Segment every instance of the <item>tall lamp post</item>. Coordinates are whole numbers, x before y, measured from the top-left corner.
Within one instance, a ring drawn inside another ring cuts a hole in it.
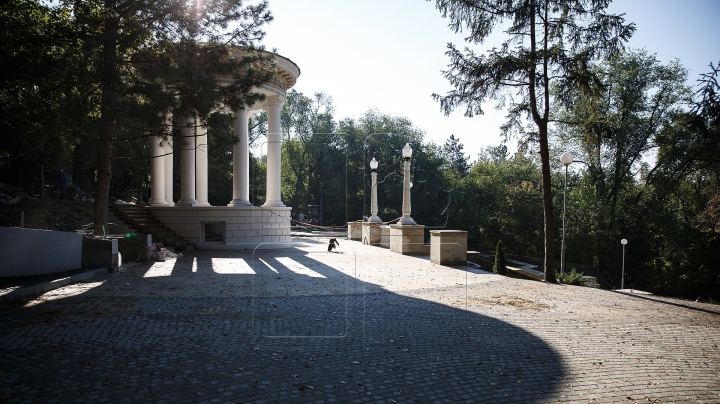
[[[624,271],[625,251],[625,247],[628,242],[627,239],[622,239],[621,242],[623,249],[622,266],[621,289],[624,289]]]
[[[567,178],[568,168],[569,164],[573,163],[573,158],[572,153],[566,152],[561,155],[560,160],[565,166],[565,182],[564,187],[563,210],[563,226],[562,233],[561,256],[561,268],[560,273],[564,275],[565,265],[565,250],[566,228],[566,211],[567,189]]]
[[[378,217],[377,194],[377,175],[378,161],[373,157],[369,164],[371,171],[372,186],[371,193],[371,216],[367,221],[374,223],[380,223],[383,221]]]
[[[408,143],[402,148],[402,155],[405,160],[404,165],[403,197],[402,213],[402,217],[399,222],[400,225],[416,225],[415,221],[411,217],[411,203],[410,190],[411,186],[410,179],[410,159],[412,155],[412,149]]]

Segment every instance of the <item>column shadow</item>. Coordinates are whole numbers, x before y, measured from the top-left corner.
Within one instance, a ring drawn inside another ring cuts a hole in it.
[[[72,400],[80,385],[89,385],[86,397],[153,401],[179,399],[192,400],[221,398],[232,401],[292,401],[475,402],[542,402],[554,393],[567,371],[558,353],[548,343],[529,332],[500,319],[385,290],[378,285],[359,280],[355,268],[339,270],[320,261],[319,251],[298,248],[258,253],[218,251],[198,253],[197,282],[233,279],[244,285],[256,276],[257,293],[253,296],[157,297],[108,297],[104,299],[75,296],[33,307],[3,307],[0,319],[0,348],[5,354],[1,366],[0,391],[10,396],[37,400]],[[203,260],[218,258],[243,258],[256,274],[218,274],[208,270]],[[170,278],[192,271],[192,259],[177,264]],[[279,283],[298,287],[297,293],[275,293]],[[327,293],[310,293],[311,288],[326,287]],[[339,293],[337,285],[346,285],[347,293]]]

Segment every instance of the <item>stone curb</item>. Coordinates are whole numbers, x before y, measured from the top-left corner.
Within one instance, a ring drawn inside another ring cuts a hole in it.
[[[53,290],[101,275],[109,273],[108,268],[98,268],[73,275],[69,277],[66,277],[33,285],[26,286],[15,290],[4,295],[0,296],[0,303],[8,303],[24,299],[32,299],[46,292]]]

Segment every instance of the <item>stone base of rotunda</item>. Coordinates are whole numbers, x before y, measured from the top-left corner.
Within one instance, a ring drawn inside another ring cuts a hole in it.
[[[164,206],[150,207],[151,213],[168,228],[186,240],[196,245],[198,249],[275,249],[292,247],[292,242],[290,234],[291,221],[291,207],[267,207],[245,206],[234,207],[218,206],[206,207]]]

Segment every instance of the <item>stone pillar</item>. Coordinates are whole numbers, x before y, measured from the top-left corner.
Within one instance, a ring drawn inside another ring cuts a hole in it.
[[[150,136],[152,158],[151,161],[151,189],[152,197],[150,201],[150,206],[164,205],[166,204],[165,197],[165,156],[164,158],[165,149],[162,145],[162,136]]]
[[[210,206],[208,199],[208,147],[207,124],[207,120],[198,119],[196,122],[197,126],[196,131],[197,132],[195,153],[196,159],[196,165],[195,169],[196,175],[196,198],[198,206]]]
[[[456,230],[431,230],[430,262],[441,265],[465,265],[467,262],[467,232]]]
[[[377,193],[377,172],[373,168],[371,175],[372,182],[371,197],[371,217],[367,220],[372,223],[381,223],[382,221],[378,216]]]
[[[263,206],[272,207],[281,207],[285,206],[281,200],[281,123],[280,118],[281,110],[284,100],[279,98],[269,99],[266,109],[268,117],[267,166],[266,191],[266,201]]]
[[[237,142],[233,147],[233,198],[228,204],[228,206],[243,206],[252,205],[249,201],[249,157],[248,116],[246,108],[242,108],[237,111],[234,123],[234,136]]]
[[[415,221],[410,217],[411,212],[410,185],[410,164],[409,158],[405,159],[404,166],[403,197],[402,214],[403,215],[398,224],[403,226],[408,225],[416,225]]]
[[[176,206],[197,206],[197,201],[195,198],[195,149],[196,143],[194,126],[195,122],[194,117],[186,117],[181,128],[181,135],[183,143],[181,146],[181,198],[176,204]]]
[[[165,181],[165,197],[166,205],[174,206],[173,195],[174,189],[173,184],[174,186],[173,157],[174,155],[172,138],[169,137],[167,142],[165,146],[166,154],[164,158],[164,163],[165,173],[164,177]],[[170,126],[168,130],[172,133],[172,126]]]

